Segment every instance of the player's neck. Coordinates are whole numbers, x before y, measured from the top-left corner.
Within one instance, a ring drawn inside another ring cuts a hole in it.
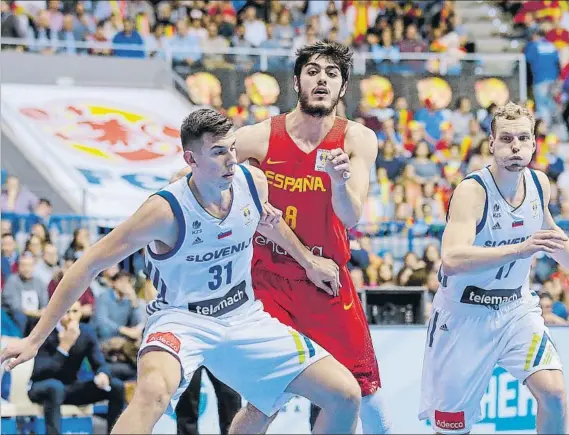
[[[335,120],[335,111],[330,115],[323,117],[316,117],[303,113],[298,105],[294,111],[287,115],[286,122],[286,127],[289,134],[295,138],[301,138],[305,141],[317,146],[325,137],[332,128]]]
[[[230,189],[222,190],[217,186],[213,185],[210,183],[201,182],[194,174],[190,179],[188,183],[189,187],[197,201],[204,209],[209,212],[213,211],[214,213],[219,210],[210,210],[210,208],[221,209],[228,208],[231,202],[231,193]]]
[[[525,171],[514,172],[508,171],[499,167],[495,164],[491,164],[489,169],[500,192],[507,200],[514,200],[518,190],[522,184],[522,178]]]

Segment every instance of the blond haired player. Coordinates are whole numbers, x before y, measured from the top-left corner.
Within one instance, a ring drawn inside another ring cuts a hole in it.
[[[532,255],[543,251],[565,267],[569,266],[569,239],[555,223],[548,209],[550,186],[547,175],[527,168],[536,147],[533,117],[528,110],[510,102],[496,111],[491,125],[490,148],[494,158],[491,165],[466,177],[454,191],[442,244],[442,265],[439,275],[440,286],[434,301],[427,336],[423,371],[420,419],[429,419],[438,433],[468,433],[481,416],[480,402],[496,365],[500,365],[528,387],[538,402],[537,433],[565,433],[567,413],[566,408],[566,394],[560,359],[542,318],[538,297],[528,289]]]

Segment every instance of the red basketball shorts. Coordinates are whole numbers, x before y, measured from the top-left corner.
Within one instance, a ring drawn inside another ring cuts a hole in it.
[[[351,371],[361,387],[363,397],[372,394],[381,386],[378,366],[365,314],[348,271],[345,267],[340,269],[341,288],[339,297],[332,297],[308,281],[289,280],[271,272],[254,268],[252,273],[253,285],[256,297],[262,301],[267,312],[283,323],[294,328],[320,345]]]

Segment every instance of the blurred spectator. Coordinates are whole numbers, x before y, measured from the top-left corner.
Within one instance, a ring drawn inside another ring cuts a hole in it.
[[[33,212],[34,209],[38,201],[37,197],[26,187],[21,185],[17,177],[13,176],[8,176],[3,190],[1,196],[1,212],[12,212],[20,214],[27,214]]]
[[[92,35],[89,35],[87,39],[90,41],[101,43],[108,43],[109,39],[105,35],[104,27],[104,23],[97,23],[95,31]],[[88,50],[91,55],[104,56],[108,56],[112,54],[112,50],[109,48],[104,48],[92,48]]]
[[[53,278],[55,273],[59,270],[59,259],[57,249],[52,243],[47,243],[44,245],[42,257],[38,260],[34,269],[34,277],[36,277],[48,291],[49,298],[51,294],[48,287]]]
[[[73,238],[69,246],[65,252],[63,257],[66,259],[77,260],[84,252],[90,245],[90,238],[89,231],[85,228],[79,228],[73,231]]]
[[[421,184],[429,180],[436,182],[440,174],[440,168],[431,158],[432,155],[429,146],[426,141],[422,141],[417,144],[413,153],[413,158],[408,162],[414,167],[417,179]]]
[[[231,40],[231,46],[237,48],[251,48],[252,44],[245,39],[245,28],[243,24],[239,24],[235,29],[235,33]],[[254,61],[251,56],[242,54],[237,54],[233,56],[233,62],[237,71],[248,71],[252,68]]]
[[[48,302],[48,297],[47,288],[43,286],[41,281],[34,276],[35,259],[30,253],[25,253],[18,259],[18,272],[11,275],[6,282],[2,294],[2,305],[8,314],[21,331],[24,337],[27,333],[28,329],[34,324],[41,315]]]
[[[265,23],[257,18],[256,7],[250,6],[245,9],[243,19],[243,25],[245,29],[245,33],[244,37],[252,46],[257,47],[261,45],[261,43],[267,39],[267,32]]]
[[[1,10],[1,36],[8,38],[21,38],[25,37],[25,33],[21,27],[18,19],[13,13],[10,6],[9,2],[5,0],[2,0],[0,4]]]
[[[46,10],[41,10],[37,18],[33,23],[32,30],[28,35],[29,43],[28,47],[31,52],[37,52],[43,54],[51,54],[55,53],[55,49],[53,45],[55,34],[53,34],[50,27],[49,14]]]
[[[229,68],[232,66],[226,62],[223,54],[208,54],[208,52],[217,52],[222,51],[229,47],[229,41],[218,34],[218,26],[213,22],[208,24],[207,30],[208,32],[207,38],[203,41],[202,46],[204,53],[203,63],[206,69],[225,68]]]
[[[280,42],[281,48],[286,49],[292,47],[295,36],[293,27],[291,23],[291,14],[287,9],[283,9],[279,16],[276,24],[274,27],[274,38]]]
[[[42,405],[44,409],[46,432],[52,434],[61,434],[61,412],[60,408],[62,404],[81,405],[93,404],[108,399],[107,423],[108,433],[122,411],[125,404],[124,388],[122,382],[110,376],[110,370],[104,359],[99,342],[93,329],[89,325],[80,323],[81,307],[79,302],[75,302],[63,317],[55,329],[40,348],[35,359],[28,394],[32,402]],[[93,380],[79,381],[78,376],[82,362],[86,357],[95,373]]]
[[[41,258],[43,250],[43,246],[42,241],[39,237],[35,235],[31,235],[25,243],[24,252],[28,252],[32,254],[36,261]]]
[[[471,100],[467,97],[462,97],[458,99],[456,109],[452,113],[450,120],[454,133],[454,141],[459,143],[469,134],[470,126],[470,122],[473,121],[478,124],[474,117],[474,115],[471,110]]]
[[[405,165],[405,160],[397,155],[395,146],[390,140],[386,140],[383,146],[379,151],[376,160],[376,169],[385,168],[387,173],[387,177],[391,180],[396,179],[402,172]]]
[[[99,295],[96,301],[97,307],[95,311],[95,324],[100,338],[104,340],[117,336],[124,336],[137,341],[141,336],[144,316],[142,311],[144,307],[141,306],[140,302],[135,293],[132,281],[132,276],[125,272],[120,272],[113,277],[113,289]]]
[[[556,105],[553,96],[553,88],[560,72],[559,55],[557,50],[554,44],[546,40],[541,30],[532,33],[531,41],[525,46],[524,53],[529,64],[533,79],[532,84],[537,116],[545,121],[548,126],[552,124],[553,117],[556,111]]]
[[[145,57],[145,52],[142,48],[144,47],[144,41],[138,31],[134,29],[134,22],[130,19],[125,19],[123,23],[124,30],[117,33],[112,40],[113,44],[128,45],[133,45],[140,46],[140,50],[116,49],[114,51],[114,55],[120,57],[141,58]]]
[[[125,2],[127,11],[126,15],[134,19],[138,22],[143,21],[147,21],[148,28],[153,28],[156,23],[156,17],[153,5],[149,1],[143,0],[130,0],[127,2]]]
[[[63,18],[63,25],[62,29],[58,33],[57,38],[59,42],[59,46],[57,50],[58,53],[76,54],[82,50],[77,48],[77,42],[84,42],[86,38],[78,36],[74,31],[75,28],[74,23],[74,16],[71,14],[66,14]]]
[[[113,288],[113,279],[120,271],[118,264],[104,270],[104,271],[99,274],[91,284],[91,287],[96,298],[102,294],[105,293]]]
[[[145,44],[147,55],[150,57],[160,56],[164,56],[164,49],[167,43],[168,45],[168,40],[165,35],[164,29],[164,25],[158,22],[152,29],[151,33],[145,37]]]
[[[187,25],[185,21],[181,20],[176,23],[177,34],[172,38],[168,40],[168,46],[171,51],[172,49],[172,57],[174,66],[193,66],[201,60],[203,55],[201,48],[200,38],[194,34],[189,33]],[[192,52],[183,52],[188,49],[192,49]]]
[[[269,51],[272,49],[280,49],[281,47],[280,41],[274,38],[274,29],[271,24],[267,24],[266,29],[267,35],[267,39],[260,44],[260,48],[265,49]],[[268,69],[271,71],[276,71],[285,69],[285,59],[277,56],[268,56]]]
[[[99,21],[99,23],[103,22],[104,35],[107,40],[112,40],[114,36],[120,32],[124,30],[123,21],[120,15],[116,13],[113,13],[110,18],[103,21]],[[103,3],[105,2],[97,2],[97,4]]]
[[[75,260],[71,259],[64,259],[61,268],[57,267],[53,268],[54,272],[47,286],[48,297],[51,298],[64,275],[73,264]],[[81,295],[78,300],[81,304],[82,315],[81,319],[86,322],[91,319],[94,309],[95,298],[91,289],[89,286]],[[44,259],[45,257],[45,251],[44,253]]]
[[[7,273],[9,275],[11,270],[12,270],[18,259],[18,251],[16,242],[12,233],[3,233],[1,242],[2,264],[2,272],[3,274]]]
[[[549,293],[540,293],[540,304],[542,311],[542,315],[544,319],[546,325],[551,326],[553,325],[558,326],[568,326],[569,322],[563,319],[552,312],[553,303],[553,299]]]
[[[81,2],[77,2],[75,6],[74,26],[73,30],[76,40],[83,41],[87,40],[89,35],[95,32],[96,28],[96,23],[94,17],[90,14],[86,13],[84,4]]]

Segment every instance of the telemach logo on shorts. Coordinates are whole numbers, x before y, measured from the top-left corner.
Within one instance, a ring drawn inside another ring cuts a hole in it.
[[[245,290],[247,282],[243,281],[235,286],[222,297],[188,304],[188,310],[202,315],[217,317],[225,314],[239,307],[249,300],[249,299]]]
[[[441,429],[452,430],[457,430],[464,429],[465,427],[464,411],[454,412],[444,412],[435,410],[435,419],[436,427]]]
[[[165,333],[159,332],[151,333],[147,339],[146,343],[150,343],[156,341],[157,341],[172,349],[177,353],[179,353],[181,346],[181,342],[174,334],[169,332]]]
[[[475,305],[480,305],[497,310],[501,304],[515,301],[521,298],[521,286],[515,289],[503,289],[485,290],[475,286],[467,286],[462,294],[461,301],[463,303]]]

